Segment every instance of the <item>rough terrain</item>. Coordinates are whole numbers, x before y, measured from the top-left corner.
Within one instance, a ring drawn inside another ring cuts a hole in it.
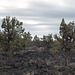
[[[55,59],[52,54],[51,55],[49,51],[41,51],[35,50],[37,51],[33,50],[29,50],[25,51],[27,50],[23,51],[25,50],[21,51],[13,56],[13,58],[9,57],[8,56],[8,55],[0,53],[0,75],[75,75],[75,63],[71,63],[69,66],[65,67],[63,66],[64,60],[60,58],[59,59]]]

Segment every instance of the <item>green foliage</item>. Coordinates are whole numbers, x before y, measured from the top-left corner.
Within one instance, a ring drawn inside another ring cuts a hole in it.
[[[65,49],[67,50],[71,50],[73,42],[74,42],[75,36],[75,23],[73,22],[71,22],[67,25],[64,21],[64,19],[63,19],[60,26],[60,36],[62,37],[62,41]]]
[[[41,46],[41,42],[39,37],[36,35],[35,35],[33,39],[33,45],[37,47],[40,47]]]
[[[37,47],[42,47],[48,50],[48,49],[52,48],[53,41],[52,34],[47,35],[49,36],[42,36],[44,37],[40,39],[37,35],[35,35],[33,41],[33,45]]]
[[[63,46],[63,50],[65,50],[65,57],[66,55],[65,59],[66,59],[65,65],[68,65],[70,60],[70,52],[72,48],[74,39],[75,27],[75,26],[74,22],[71,22],[67,25],[64,20],[63,18],[62,21],[60,25],[60,30],[61,42]]]
[[[42,46],[46,49],[48,49],[52,48],[53,42],[52,34],[47,35],[49,36],[43,36],[42,41]]]
[[[65,65],[68,65],[70,60],[70,52],[72,49],[74,49],[74,44],[75,44],[75,22],[74,21],[69,23],[69,24],[66,24],[63,18],[61,24],[60,24],[60,36],[57,36],[57,34],[56,35],[54,35],[54,37],[56,39],[56,41],[58,41],[60,46],[55,47],[57,49],[54,51],[55,52],[55,51],[59,51],[55,53],[60,53],[63,56],[65,57]],[[54,48],[53,49],[54,49]],[[53,51],[52,52],[53,52]]]
[[[27,34],[26,31],[23,35],[23,39],[22,37],[23,43],[23,47],[27,47],[31,45],[31,41],[32,37],[29,31]]]
[[[30,43],[32,38],[30,33],[29,32],[27,33],[23,31],[26,30],[22,27],[23,23],[18,21],[14,16],[11,20],[10,16],[5,16],[7,17],[2,20],[2,25],[1,26],[3,30],[4,31],[0,32],[0,48],[1,46],[0,50],[3,50],[9,52],[9,51],[12,52],[17,52],[17,51],[25,49],[25,47],[29,46]]]

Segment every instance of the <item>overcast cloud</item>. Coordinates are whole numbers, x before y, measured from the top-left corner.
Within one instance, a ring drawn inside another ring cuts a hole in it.
[[[23,27],[25,28],[26,32],[31,31],[29,32],[33,35],[31,36],[38,35],[40,37],[44,35],[47,35],[51,33],[54,34],[58,34],[59,32],[59,28],[62,18],[64,18],[68,24],[71,20],[72,21],[75,20],[75,0],[0,0],[0,23],[2,19],[7,16],[16,17],[18,20],[23,22]]]

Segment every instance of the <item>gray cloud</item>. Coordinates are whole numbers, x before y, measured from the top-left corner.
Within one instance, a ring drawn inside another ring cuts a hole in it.
[[[32,35],[38,34],[36,35],[41,36],[44,34],[53,33],[53,34],[57,32],[58,33],[60,23],[62,18],[65,18],[67,22],[71,21],[75,19],[75,7],[74,9],[75,5],[75,3],[74,5],[75,1],[74,0],[70,1],[72,0],[66,0],[64,1],[65,5],[66,6],[56,6],[55,4],[55,6],[50,3],[51,4],[46,3],[43,1],[36,1],[32,0],[28,3],[30,3],[30,7],[26,8],[18,8],[5,6],[6,9],[4,11],[0,11],[0,16],[5,17],[5,16],[9,16],[13,17],[14,16],[18,18],[20,20],[24,22],[23,28],[24,26],[26,30],[26,31],[30,31]],[[35,23],[31,24],[29,24],[25,21],[31,21],[30,20],[35,22],[35,21],[39,23],[37,24],[33,24]],[[47,29],[43,29],[46,28],[42,26],[45,25],[43,26],[48,26]],[[41,28],[41,31],[40,28],[38,26],[42,27]],[[1,17],[0,19],[2,19]]]

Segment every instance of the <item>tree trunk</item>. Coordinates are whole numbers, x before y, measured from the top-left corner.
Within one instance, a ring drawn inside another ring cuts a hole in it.
[[[65,62],[65,66],[68,66],[70,62],[70,51],[67,51],[66,54]]]
[[[8,55],[9,57],[13,57],[13,56],[10,46],[10,39],[8,39],[8,45],[7,49]]]

